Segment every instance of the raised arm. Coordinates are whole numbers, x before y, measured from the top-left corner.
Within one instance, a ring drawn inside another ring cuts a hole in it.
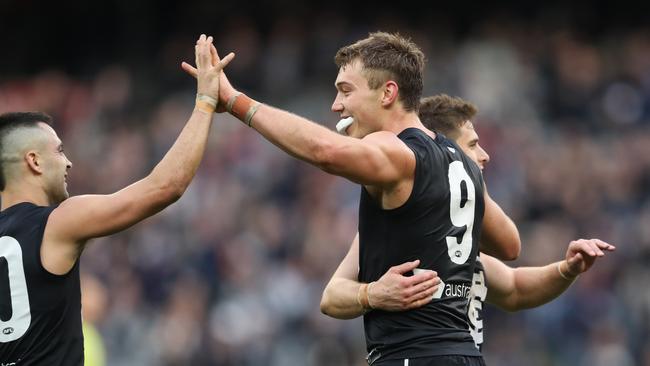
[[[268,140],[291,155],[317,166],[326,172],[344,177],[354,182],[365,185],[382,186],[389,186],[406,177],[412,177],[415,169],[415,155],[394,133],[384,131],[372,133],[360,139],[340,135],[322,126],[303,118],[285,111],[262,104],[253,118],[251,126]]]
[[[585,272],[592,266],[596,259],[605,255],[605,251],[613,251],[615,247],[597,239],[587,240],[581,239],[570,243],[567,251],[565,260],[557,262],[541,267],[525,267],[513,268],[509,267],[502,262],[485,254],[481,255],[481,260],[484,266],[488,289],[487,298],[488,302],[508,311],[516,311],[536,307],[549,302],[563,293],[571,284],[579,274]]]
[[[316,123],[292,113],[259,103],[240,93],[231,85],[225,74],[221,73],[221,86],[218,112],[227,111],[257,131],[268,140],[289,154],[318,167],[326,172],[344,177],[356,183],[382,187],[391,186],[406,177],[412,177],[415,169],[415,155],[395,134],[388,132],[377,132],[360,139],[340,135]],[[185,63],[183,69],[191,75],[196,76],[196,69]]]
[[[195,48],[198,73],[197,82],[197,104],[191,116],[176,141],[164,157],[147,177],[115,193],[108,195],[86,195],[69,198],[59,205],[50,215],[44,234],[41,256],[45,268],[54,273],[66,273],[75,263],[88,239],[107,235],[123,230],[156,213],[180,198],[193,178],[203,155],[206,145],[214,109],[210,102],[218,97],[220,71],[235,56],[231,54],[221,60],[210,48],[212,37],[200,36]]]
[[[367,284],[358,282],[359,244],[359,235],[357,234],[352,243],[350,249],[325,288],[322,297],[320,307],[323,313],[334,318],[343,319],[349,319],[358,317],[373,309],[378,309],[388,311],[402,311],[420,307],[430,302],[435,291],[440,281],[435,272],[429,271],[408,277],[403,275],[419,266],[419,260],[408,262],[392,267],[377,281]]]
[[[485,211],[482,226],[480,241],[480,251],[503,260],[514,260],[519,256],[521,249],[521,242],[518,230],[515,224],[505,213],[502,209],[489,195],[487,188],[484,189]]]

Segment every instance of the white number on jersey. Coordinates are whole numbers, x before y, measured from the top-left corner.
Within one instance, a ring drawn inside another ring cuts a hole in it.
[[[8,268],[9,291],[11,304],[11,318],[6,321],[0,320],[0,343],[7,343],[18,339],[24,335],[30,325],[31,319],[30,307],[27,288],[26,280],[24,272],[21,247],[17,240],[12,237],[6,236],[0,238],[0,257],[6,260]]]
[[[466,262],[472,250],[472,233],[474,221],[475,209],[475,188],[471,179],[465,170],[461,161],[454,161],[449,166],[448,176],[450,189],[450,216],[452,224],[462,230],[460,244],[457,236],[450,236],[446,237],[448,249],[448,254],[452,262],[456,264],[462,264]],[[462,185],[464,181],[466,192],[466,199],[464,203],[462,201]]]

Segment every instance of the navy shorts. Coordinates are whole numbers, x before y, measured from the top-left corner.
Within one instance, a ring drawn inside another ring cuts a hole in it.
[[[413,358],[409,359],[379,360],[371,364],[373,366],[486,366],[483,357],[478,356],[447,355],[442,356],[437,356]]]

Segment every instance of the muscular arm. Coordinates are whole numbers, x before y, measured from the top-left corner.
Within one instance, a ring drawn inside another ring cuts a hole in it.
[[[560,276],[557,270],[557,262],[541,267],[528,267],[512,268],[493,257],[483,254],[481,260],[485,268],[488,289],[486,301],[504,310],[513,311],[536,307],[551,301],[562,293],[571,285],[572,281],[566,280]]]
[[[268,140],[289,154],[316,166],[329,173],[341,176],[359,184],[382,187],[389,187],[402,180],[413,176],[415,168],[415,155],[395,134],[383,131],[370,134],[362,139],[343,136],[307,119],[283,110],[262,104],[258,108],[251,121],[251,127],[257,131]],[[232,86],[223,72],[221,76],[220,110],[239,93]],[[196,77],[196,69],[184,64],[185,71]],[[244,95],[237,98],[249,98]]]
[[[519,256],[521,248],[521,243],[518,230],[515,224],[505,213],[502,209],[489,195],[487,188],[484,189],[485,211],[482,226],[480,242],[482,252],[503,260],[514,260]]]
[[[65,273],[73,266],[88,239],[108,235],[122,230],[156,213],[180,198],[195,174],[204,152],[211,123],[212,112],[195,109],[176,141],[164,157],[147,177],[115,193],[108,195],[86,195],[74,197],[64,201],[51,214],[45,229],[41,256],[45,267],[53,273]],[[221,62],[215,54],[211,57],[209,45],[211,38],[202,37],[197,44],[197,62],[199,66],[198,91],[210,95],[218,95],[219,72],[233,57],[228,57]]]
[[[432,270],[409,277],[403,275],[411,271],[419,265],[419,260],[392,267],[378,280],[372,283],[368,290],[368,301],[373,308],[388,311],[402,311],[420,307],[430,302],[440,280]],[[358,300],[359,290],[363,283],[358,282],[359,242],[359,235],[357,234],[347,254],[328,283],[323,293],[320,306],[322,312],[329,316],[340,319],[352,319],[364,314],[367,310],[362,307]]]
[[[333,275],[323,292],[320,306],[321,312],[329,316],[340,319],[351,319],[363,315],[366,311],[358,301],[358,294],[361,283],[357,281],[358,276],[359,250],[359,236],[357,233],[348,252]]]
[[[413,153],[395,134],[388,132],[376,132],[360,139],[340,135],[322,126],[296,115],[270,106],[261,105],[253,118],[252,127],[271,142],[293,156],[317,166],[326,172],[344,177],[359,184],[385,187],[389,186],[402,179],[412,176],[415,168],[415,157]]]
[[[80,250],[88,239],[104,236],[123,230],[156,213],[179,199],[191,181],[200,162],[206,143],[212,115],[195,110],[187,124],[172,147],[161,161],[147,177],[117,192],[107,195],[85,195],[69,198],[53,211],[48,221],[44,235],[43,246],[50,245],[58,247],[55,251],[62,254],[61,249],[65,248],[68,265],[63,265],[63,273],[67,272],[78,256]],[[50,255],[44,253],[44,263]]]
[[[540,267],[527,267],[511,268],[495,258],[485,254],[481,255],[481,261],[484,266],[488,289],[487,302],[495,305],[507,311],[516,311],[536,307],[549,302],[563,293],[571,284],[577,275],[588,270],[593,264],[596,258],[604,256],[604,251],[613,251],[615,247],[596,239],[574,241],[570,243],[565,260]],[[561,276],[557,265],[561,265],[562,272],[568,279]]]

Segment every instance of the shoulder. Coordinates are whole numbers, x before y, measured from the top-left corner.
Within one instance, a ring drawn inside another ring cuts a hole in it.
[[[381,149],[383,151],[388,152],[392,154],[396,154],[400,155],[404,154],[412,156],[414,154],[407,144],[394,133],[389,131],[379,131],[369,134],[362,138],[363,142]]]

